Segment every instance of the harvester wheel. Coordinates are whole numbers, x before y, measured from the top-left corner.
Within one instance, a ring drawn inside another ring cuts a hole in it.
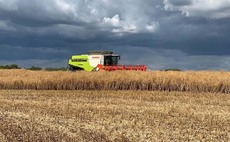
[[[73,67],[71,66],[69,66],[67,67],[69,71],[75,71]]]

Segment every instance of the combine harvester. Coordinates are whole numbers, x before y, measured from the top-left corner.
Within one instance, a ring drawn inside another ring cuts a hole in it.
[[[69,61],[69,69],[73,71],[79,70],[92,71],[103,71],[101,70],[107,71],[126,70],[145,71],[146,71],[147,68],[146,65],[119,65],[120,56],[116,54],[112,54],[114,53],[110,51],[92,51],[87,54],[75,55],[73,55]]]

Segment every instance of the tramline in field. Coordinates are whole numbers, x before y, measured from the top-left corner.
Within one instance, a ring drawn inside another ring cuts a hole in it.
[[[103,70],[107,71],[126,70],[147,71],[145,70],[147,69],[146,65],[119,65],[120,55],[114,54],[113,52],[109,51],[92,51],[87,54],[75,55],[73,55],[69,61],[69,69],[73,71],[77,70],[94,71],[99,71]]]

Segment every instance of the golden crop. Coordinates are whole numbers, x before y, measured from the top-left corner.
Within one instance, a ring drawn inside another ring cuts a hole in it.
[[[165,91],[184,91],[201,92],[224,93],[230,93],[230,72],[220,71],[190,71],[180,72],[149,71],[145,72],[137,71],[121,71],[107,72],[103,71],[99,72],[77,72],[59,71],[55,72],[41,71],[15,70],[0,70],[0,89],[25,89],[48,90],[146,90],[150,91],[154,90]]]
[[[201,71],[197,72],[193,71],[179,72],[147,71],[149,72],[129,71],[103,72],[77,72],[59,71],[55,72],[39,71],[17,70],[0,70],[0,141],[5,142],[10,141],[14,142],[21,141],[25,142],[34,141],[55,141],[59,142],[68,141],[72,142],[85,141],[118,141],[116,142],[142,141],[230,141],[230,72],[218,71]]]
[[[183,92],[131,91],[56,91],[48,90],[44,91],[40,90],[0,90],[0,141],[5,141],[14,142],[21,141],[26,142],[35,141],[72,142],[85,141],[105,142],[114,141],[120,142],[139,141],[147,142],[160,141],[230,141],[230,94],[195,93]]]

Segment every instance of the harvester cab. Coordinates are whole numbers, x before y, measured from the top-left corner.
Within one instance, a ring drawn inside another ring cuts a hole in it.
[[[94,71],[98,71],[103,70],[107,71],[124,70],[140,70],[144,71],[146,70],[146,66],[144,65],[119,65],[120,56],[110,51],[90,51],[88,54],[74,55],[69,59],[69,69],[73,71],[77,70]]]

